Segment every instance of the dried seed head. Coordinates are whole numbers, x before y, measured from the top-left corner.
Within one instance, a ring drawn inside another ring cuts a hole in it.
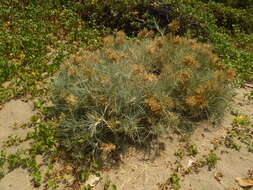
[[[124,43],[126,36],[124,32],[122,31],[118,31],[116,34],[115,42],[116,44],[120,44]]]
[[[178,20],[174,20],[169,24],[167,25],[170,31],[174,34],[179,31],[180,27],[180,21]]]
[[[217,63],[219,59],[219,57],[212,55],[214,56],[210,56],[208,63],[212,65]]]
[[[153,74],[148,73],[144,73],[142,76],[142,81],[154,82],[158,80],[157,76]]]
[[[101,105],[105,105],[103,106],[108,105],[108,100],[105,96],[101,96],[97,98],[97,103]]]
[[[133,74],[135,75],[140,74],[145,72],[145,67],[143,66],[138,65],[134,64],[133,66],[132,73]]]
[[[197,40],[193,39],[188,39],[188,41],[191,46],[196,45],[197,45]]]
[[[199,67],[199,65],[198,61],[194,59],[191,55],[186,55],[183,59],[183,63],[188,66],[193,67]]]
[[[100,57],[98,55],[94,55],[90,57],[89,60],[91,62],[96,63],[100,63]]]
[[[200,44],[196,43],[196,44],[191,45],[190,49],[195,52],[197,52],[201,50],[202,50],[202,46]]]
[[[144,29],[140,31],[137,36],[140,37],[145,38],[148,32],[148,30],[146,29]]]
[[[77,101],[77,98],[73,95],[71,94],[65,98],[66,103],[72,106],[76,105]]]
[[[212,52],[213,48],[211,45],[207,44],[202,44],[202,48],[207,50],[211,52]]]
[[[226,76],[225,77],[224,72],[220,71],[215,71],[214,74],[214,78],[219,81],[223,81],[227,79],[225,78]]]
[[[146,99],[145,100],[145,106],[150,109],[150,111],[154,113],[155,114],[160,114],[162,110],[161,111],[161,107],[160,105],[156,99],[157,98],[151,97]]]
[[[120,121],[115,119],[112,119],[107,122],[107,126],[111,129],[113,129],[119,127],[121,123]]]
[[[155,39],[155,41],[156,45],[159,49],[163,47],[163,40],[165,40],[161,37],[159,37]]]
[[[214,82],[216,81],[211,80],[213,81],[208,81],[205,85],[205,89],[208,91],[217,90],[218,88],[217,83]]]
[[[200,51],[201,55],[202,55],[206,57],[212,57],[213,55],[212,51],[211,51],[208,49],[203,49],[203,48],[202,46]]]
[[[71,77],[75,77],[77,74],[77,70],[69,66],[68,71],[68,76]]]
[[[177,44],[177,45],[181,43],[182,43],[183,40],[184,39],[179,36],[176,36],[171,39],[171,40],[173,44]]]
[[[114,62],[118,61],[121,57],[118,53],[110,49],[106,49],[105,48],[104,53],[109,60]]]
[[[116,150],[116,145],[111,143],[101,143],[100,148],[104,153],[108,154]]]
[[[226,64],[222,63],[217,62],[215,66],[216,66],[217,69],[221,70],[225,69],[225,65]]]
[[[194,90],[196,94],[201,95],[203,95],[206,91],[206,89],[202,87],[198,87],[200,88],[197,88]]]
[[[195,106],[198,104],[198,101],[196,96],[189,96],[187,97],[186,97],[185,101],[187,105],[194,107]]]
[[[201,103],[200,101],[200,106],[198,106],[202,109],[204,109],[208,108],[209,104],[207,100],[204,99]]]
[[[164,40],[162,38],[158,38],[154,40],[153,40],[147,45],[146,49],[148,53],[153,54],[161,49],[163,45],[162,41]]]
[[[141,30],[138,34],[138,37],[143,38],[147,38],[154,37],[155,34],[153,30],[150,30],[145,29]]]
[[[110,36],[105,36],[107,37],[103,38],[103,42],[105,46],[110,46],[114,44],[114,37],[112,35],[108,35]]]
[[[192,73],[189,69],[185,69],[185,70],[180,71],[178,75],[179,82],[184,83],[191,79],[192,75]]]
[[[226,75],[226,79],[228,79],[228,81],[233,81],[236,77],[236,73],[235,69],[231,68],[227,70],[225,74]]]
[[[109,83],[109,78],[103,76],[103,77],[100,78],[100,80],[101,84],[105,85]]]
[[[86,78],[91,79],[93,74],[94,74],[95,71],[93,70],[95,69],[85,66],[82,71],[83,71],[83,74]]]
[[[195,96],[190,96],[186,97],[185,102],[188,105],[192,107],[196,107],[197,106],[202,109],[207,107],[208,105],[208,103],[203,96],[204,95],[193,95]]]
[[[158,50],[158,49],[157,45],[155,41],[152,41],[147,45],[146,49],[148,53],[153,54]]]

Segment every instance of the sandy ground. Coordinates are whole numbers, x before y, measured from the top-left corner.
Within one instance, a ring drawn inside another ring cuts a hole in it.
[[[16,135],[21,136],[26,135],[27,131],[22,129],[20,126],[21,126],[27,122],[28,122],[32,115],[34,114],[33,109],[31,103],[27,103],[20,100],[12,100],[4,105],[0,111],[0,136],[1,142],[6,139],[9,137],[7,136]]]
[[[164,145],[164,149],[157,154],[153,152],[149,153],[131,148],[121,155],[121,159],[120,163],[107,170],[102,172],[102,180],[92,189],[99,190],[103,190],[103,180],[108,179],[117,186],[117,190],[158,190],[158,183],[164,183],[171,175],[177,159],[174,154],[182,144],[177,137],[164,136],[161,141]],[[247,177],[248,170],[253,170],[253,153],[248,152],[245,145],[241,144],[242,148],[238,151],[222,147],[217,151],[219,160],[215,168],[209,171],[207,167],[200,168],[199,172],[180,177],[181,190],[237,190],[241,189],[235,181],[235,177]],[[17,135],[22,136],[26,134],[28,129],[23,129],[19,126],[29,121],[30,117],[34,114],[31,103],[23,102],[19,100],[12,100],[4,105],[0,111],[0,146],[2,146],[1,142],[5,141],[9,135]],[[221,126],[213,127],[207,122],[200,122],[189,138],[189,142],[196,145],[199,152],[199,156],[204,155],[210,151],[213,147],[212,141],[221,138],[225,136],[227,128],[231,127],[231,123],[234,117],[229,113],[227,113]],[[30,182],[31,178],[26,170],[19,168],[6,175],[0,182],[0,190],[32,190],[34,189]],[[238,89],[237,94],[234,99],[234,107],[250,117],[253,122],[253,101],[247,100],[243,95],[252,89]],[[188,167],[190,163],[197,158],[188,156],[179,161],[183,167]],[[218,174],[222,174],[218,181],[215,177]]]
[[[1,146],[0,150],[5,148],[2,147],[3,143],[3,142],[7,140],[9,135],[10,136],[17,135],[17,136],[24,137],[30,129],[25,129],[21,128],[21,126],[29,121],[31,117],[34,113],[33,108],[31,103],[27,103],[20,100],[12,100],[4,105],[0,111],[0,146]],[[0,190],[32,190],[33,186],[31,185],[28,173],[26,170],[19,168],[8,174],[0,181]],[[13,150],[8,150],[8,152],[14,152],[17,148],[18,147],[14,148],[10,148]],[[27,145],[23,145],[21,146],[25,146]]]

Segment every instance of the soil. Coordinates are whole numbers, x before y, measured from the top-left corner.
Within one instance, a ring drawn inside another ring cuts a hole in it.
[[[132,147],[128,148],[120,157],[120,162],[115,164],[102,172],[102,176],[100,182],[92,188],[95,190],[104,190],[103,184],[107,179],[117,186],[117,190],[159,190],[158,184],[165,183],[174,171],[175,163],[178,159],[174,154],[183,144],[177,136],[166,135],[161,138],[161,142],[163,149],[158,152],[147,152],[136,149]],[[223,145],[216,152],[218,156],[218,161],[215,167],[210,172],[207,166],[200,168],[198,172],[184,176],[180,176],[180,180],[181,190],[237,190],[241,189],[235,181],[236,177],[247,177],[248,171],[253,170],[253,153],[248,152],[246,145],[240,143],[241,147],[239,151],[227,148]],[[186,140],[197,146],[198,152],[198,157],[187,156],[179,160],[183,168],[188,168],[197,158],[209,153],[214,146],[212,142],[224,137],[231,126],[234,116],[227,112],[222,123],[218,126],[213,126],[207,122],[201,122],[197,124],[192,132]],[[7,139],[8,135],[25,135],[29,129],[21,129],[20,126],[24,123],[28,122],[30,118],[34,113],[31,103],[26,103],[19,100],[13,100],[4,105],[0,111],[0,136],[1,142]],[[10,173],[0,180],[0,190],[34,190],[31,184],[29,175],[26,170],[19,168]],[[246,93],[250,92],[251,88],[241,88],[236,91],[236,96],[234,97],[233,108],[238,110],[247,115],[253,122],[253,101],[243,97]],[[14,124],[16,127],[13,129]]]

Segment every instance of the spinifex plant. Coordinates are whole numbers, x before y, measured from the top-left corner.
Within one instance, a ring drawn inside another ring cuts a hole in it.
[[[56,130],[57,138],[61,146],[76,158],[83,158],[84,153],[97,153],[104,152],[109,153],[120,147],[121,143],[127,141],[142,144],[147,143],[151,137],[156,137],[174,127],[178,127],[181,123],[204,119],[214,119],[218,120],[222,117],[231,93],[231,83],[235,75],[234,70],[225,70],[217,57],[212,53],[212,49],[209,45],[197,43],[196,41],[173,36],[151,37],[153,33],[149,31],[141,31],[138,39],[126,40],[124,32],[119,32],[114,36],[109,36],[104,39],[104,47],[97,52],[81,51],[67,60],[53,86],[53,101],[55,110],[62,120]]]

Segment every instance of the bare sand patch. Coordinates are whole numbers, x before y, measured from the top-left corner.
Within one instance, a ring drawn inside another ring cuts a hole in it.
[[[31,103],[24,102],[20,100],[11,100],[11,101],[5,104],[0,111],[0,137],[1,141],[5,140],[9,137],[7,136],[16,135],[21,136],[26,135],[27,131],[25,128],[25,130],[20,127],[22,125],[29,121],[31,117],[34,113]]]
[[[0,185],[0,189],[3,190],[32,190],[34,189],[30,181],[30,178],[28,173],[26,170],[19,168],[18,168],[8,174],[2,179],[1,178]]]

